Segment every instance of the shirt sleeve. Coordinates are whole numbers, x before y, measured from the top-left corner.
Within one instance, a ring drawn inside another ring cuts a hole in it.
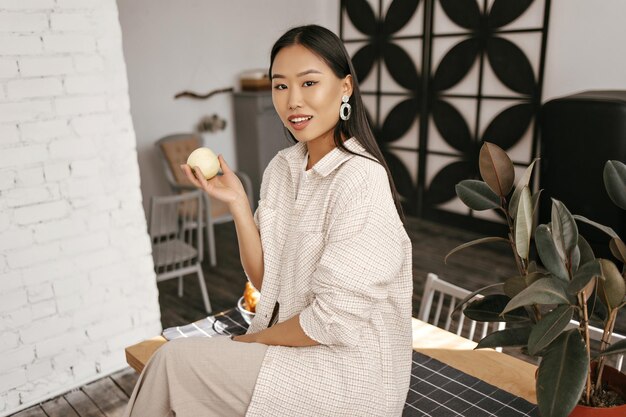
[[[341,209],[331,225],[328,239],[320,261],[313,275],[312,286],[315,297],[313,302],[300,313],[300,325],[307,336],[323,345],[355,346],[359,343],[361,331],[367,324],[376,305],[387,298],[388,284],[398,276],[404,259],[402,244],[398,230],[393,203],[387,204],[374,202],[370,195],[350,199]],[[390,214],[390,207],[394,212]]]

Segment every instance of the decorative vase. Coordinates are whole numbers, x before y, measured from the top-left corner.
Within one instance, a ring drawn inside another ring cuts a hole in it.
[[[626,416],[626,404],[614,407],[604,407],[600,408],[581,405],[577,405],[568,417],[622,417]],[[626,374],[623,373],[612,367],[605,365],[603,372],[603,382],[614,391],[620,394],[626,400]],[[595,361],[592,365],[592,374],[595,374]]]

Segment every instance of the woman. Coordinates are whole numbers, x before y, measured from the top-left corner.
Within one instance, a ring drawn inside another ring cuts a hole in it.
[[[296,144],[279,152],[265,169],[258,208],[253,217],[242,185],[220,155],[223,175],[207,181],[187,166],[181,166],[191,181],[210,195],[228,203],[235,221],[242,262],[246,275],[261,294],[255,317],[246,335],[208,339],[178,339],[164,345],[149,362],[136,387],[127,410],[131,415],[222,416],[401,416],[408,389],[411,366],[411,243],[403,227],[401,208],[391,176],[369,126],[350,59],[339,38],[327,29],[313,25],[294,28],[283,35],[272,48],[270,70],[273,102],[278,115]]]

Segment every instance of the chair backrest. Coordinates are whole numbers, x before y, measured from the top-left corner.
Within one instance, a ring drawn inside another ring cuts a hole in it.
[[[173,192],[177,192],[195,189],[195,186],[189,181],[184,173],[180,168],[180,164],[185,164],[189,155],[196,149],[202,146],[202,141],[200,135],[193,133],[181,133],[167,136],[160,139],[154,144],[156,148],[162,164],[168,184]],[[232,220],[232,216],[227,204],[221,201],[205,195],[205,204],[210,214],[209,218],[211,222],[219,223]],[[252,198],[252,184],[250,178],[245,174],[241,172],[235,172],[242,182],[252,208],[253,205]]]
[[[458,321],[453,320],[453,316],[450,313],[455,309],[457,304],[472,292],[440,279],[435,273],[429,273],[426,281],[419,313],[418,318],[423,321],[430,323],[438,327],[442,327],[448,331],[452,331],[459,335],[471,340],[478,341],[486,336],[491,325],[494,330],[501,330],[505,328],[505,322],[493,323],[477,323],[476,321],[468,319],[466,324],[465,317],[461,312],[455,313],[455,317],[458,317]],[[436,309],[432,312],[433,303],[437,294]],[[439,324],[443,317],[446,317],[443,326]],[[478,333],[476,331],[477,324],[481,327]]]
[[[191,188],[193,186],[179,167],[181,164],[185,164],[192,151],[200,147],[202,143],[200,136],[193,133],[182,133],[167,136],[160,139],[155,143],[156,148],[162,162],[167,180],[171,188],[175,191],[181,188]]]
[[[589,325],[589,336],[591,340],[598,342],[596,347],[592,343],[592,350],[599,350],[599,343],[602,339],[603,335],[603,329]],[[623,353],[618,355],[611,355],[607,357],[607,362],[616,368],[616,369],[621,371],[623,363],[624,357]],[[613,333],[609,341],[610,344],[613,344],[622,340],[626,339],[626,336],[617,333]],[[579,327],[579,322],[575,320],[571,320],[567,327],[568,329],[577,328]]]
[[[180,269],[202,261],[203,253],[202,224],[202,208],[203,200],[202,191],[196,190],[177,195],[167,196],[154,196],[151,200],[149,219],[149,232],[153,247],[153,258],[157,273],[176,269]]]

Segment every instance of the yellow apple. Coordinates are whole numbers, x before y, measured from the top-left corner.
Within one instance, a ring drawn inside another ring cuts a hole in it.
[[[198,167],[206,179],[208,180],[216,176],[220,168],[219,160],[215,154],[211,149],[202,146],[201,148],[195,149],[189,156],[186,163],[193,168]]]

